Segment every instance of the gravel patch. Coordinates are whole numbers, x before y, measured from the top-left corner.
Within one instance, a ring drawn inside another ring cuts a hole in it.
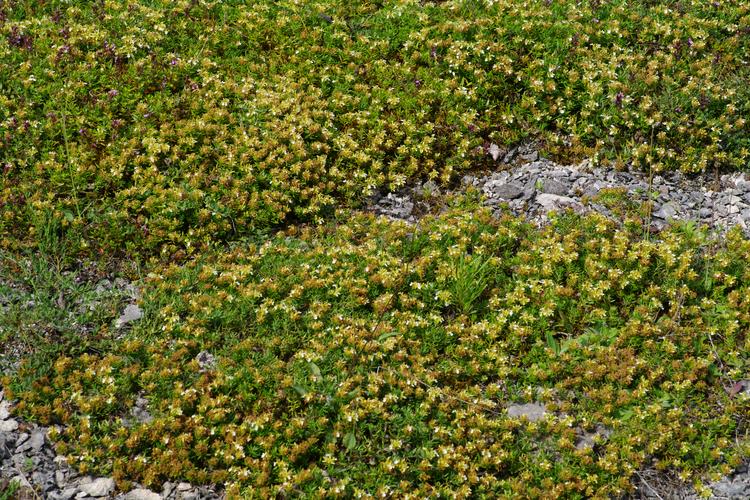
[[[671,221],[692,221],[722,232],[737,225],[750,236],[750,177],[744,173],[727,174],[711,180],[707,175],[686,176],[678,172],[653,175],[645,172],[631,170],[619,171],[612,168],[593,168],[588,160],[576,165],[562,165],[543,159],[527,151],[523,157],[534,160],[519,164],[498,164],[498,171],[477,175],[465,175],[453,193],[464,191],[470,186],[480,191],[485,199],[485,205],[497,210],[498,214],[505,208],[538,224],[547,222],[549,212],[571,209],[579,213],[597,212],[616,220],[618,216],[595,199],[606,189],[618,189],[625,193],[628,200],[634,204],[651,203],[650,228],[656,231],[664,229]],[[368,209],[378,214],[415,223],[421,215],[431,211],[431,199],[440,190],[431,189],[432,196],[425,196],[425,183],[407,187],[396,193],[378,193],[371,198]]]

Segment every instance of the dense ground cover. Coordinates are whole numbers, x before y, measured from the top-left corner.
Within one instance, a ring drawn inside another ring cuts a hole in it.
[[[636,220],[621,229],[600,216],[562,217],[541,232],[512,217],[497,221],[486,209],[460,205],[443,217],[424,219],[417,227],[364,215],[339,214],[347,223],[316,228],[291,228],[262,244],[243,244],[150,274],[144,291],[148,320],[107,350],[60,357],[46,376],[17,391],[21,409],[43,422],[68,425],[56,438],[80,468],[153,485],[168,479],[226,483],[248,495],[302,494],[313,495],[392,492],[447,495],[498,494],[604,497],[627,491],[632,473],[645,466],[676,470],[686,480],[707,468],[728,473],[746,453],[750,398],[725,391],[748,373],[750,311],[750,242],[735,232],[714,246],[690,225],[666,231],[660,241],[651,241]],[[548,415],[531,424],[506,413],[510,403],[545,403]],[[122,422],[137,397],[147,398],[154,420],[133,425]],[[596,429],[608,429],[592,447],[575,446]],[[18,380],[38,378],[38,366],[28,366]]]
[[[746,2],[555,1],[367,2],[195,2],[3,2],[0,14],[0,125],[1,129],[0,232],[5,246],[32,239],[39,215],[45,211],[72,232],[78,247],[94,254],[123,250],[182,255],[215,241],[245,235],[255,229],[301,218],[310,220],[328,214],[339,202],[354,202],[378,186],[399,187],[415,175],[449,181],[457,172],[487,163],[486,148],[492,143],[507,145],[529,136],[543,138],[549,151],[568,157],[593,156],[622,164],[631,160],[639,167],[690,171],[746,167],[750,154],[748,143],[750,7]]]
[[[397,188],[418,177],[450,184],[462,171],[493,166],[492,151],[534,137],[550,156],[691,172],[748,168],[750,5],[745,2],[556,1],[324,2],[2,2],[0,14],[0,341],[22,346],[29,359],[2,382],[22,416],[65,427],[52,435],[79,468],[153,486],[168,479],[221,483],[245,496],[388,494],[612,496],[627,490],[633,473],[644,466],[671,470],[698,484],[702,472],[728,473],[748,451],[748,399],[738,382],[749,379],[750,243],[737,232],[716,240],[689,223],[654,237],[631,206],[631,220],[619,226],[598,216],[562,216],[542,230],[514,218],[494,219],[473,194],[452,200],[450,212],[412,226],[350,211],[376,188]],[[122,292],[94,293],[78,264],[89,258],[142,281],[144,318],[129,331],[112,329]],[[531,423],[508,415],[508,404],[543,403],[547,415]],[[132,424],[121,421],[138,398],[146,398],[153,421]]]

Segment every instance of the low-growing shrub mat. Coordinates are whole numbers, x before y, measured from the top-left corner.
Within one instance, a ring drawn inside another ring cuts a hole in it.
[[[150,487],[166,480],[225,483],[229,493],[250,497],[352,495],[438,496],[607,497],[627,492],[634,472],[649,467],[669,470],[701,487],[698,477],[705,472],[728,474],[748,451],[749,397],[730,388],[748,375],[750,308],[750,242],[735,231],[714,242],[689,223],[673,227],[655,237],[633,220],[619,226],[599,215],[554,217],[549,226],[538,230],[515,217],[498,218],[462,198],[440,217],[427,216],[416,225],[344,211],[324,227],[291,227],[262,244],[240,243],[182,264],[153,270],[144,284],[144,320],[108,352],[59,357],[47,370],[28,365],[5,384],[19,400],[18,412],[46,424],[65,424],[50,436],[82,471],[112,475],[122,487],[135,480]],[[533,421],[509,415],[509,404],[543,404],[545,415]],[[138,396],[146,399],[153,420],[123,423]]]
[[[93,256],[128,251],[131,256],[183,257],[214,242],[236,239],[255,230],[299,219],[308,221],[331,215],[334,207],[359,203],[366,194],[379,187],[396,189],[415,177],[449,182],[468,169],[490,166],[502,148],[532,137],[539,139],[546,153],[567,160],[587,158],[646,169],[694,172],[747,168],[750,157],[750,64],[750,3],[745,0],[658,2],[650,0],[579,1],[575,0],[488,0],[356,2],[344,0],[226,2],[222,1],[109,0],[98,2],[1,2],[0,16],[0,246],[16,248],[37,243],[45,212],[68,231],[74,251]]]

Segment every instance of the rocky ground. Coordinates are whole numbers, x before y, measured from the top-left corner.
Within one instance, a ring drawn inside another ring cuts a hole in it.
[[[0,493],[13,480],[20,485],[13,498],[32,499],[67,500],[85,498],[113,498],[121,500],[147,500],[170,499],[196,500],[221,498],[221,494],[213,487],[195,487],[185,483],[165,483],[161,492],[155,492],[137,485],[127,492],[116,491],[114,480],[108,477],[94,477],[80,474],[68,464],[65,458],[57,455],[47,437],[48,429],[10,417],[11,403],[3,398],[0,391]]]
[[[702,176],[689,178],[678,173],[662,175],[590,167],[588,162],[571,166],[560,165],[540,158],[531,145],[502,152],[496,147],[489,146],[487,153],[498,163],[496,171],[465,176],[454,192],[473,186],[484,195],[486,204],[500,211],[504,207],[537,223],[544,223],[549,211],[570,208],[579,212],[596,211],[613,218],[619,216],[597,198],[605,188],[617,188],[627,201],[652,203],[645,216],[654,231],[662,230],[671,220],[696,221],[720,232],[736,224],[750,234],[750,179],[743,174],[722,175],[717,178]],[[224,498],[220,488],[213,486],[195,486],[185,483],[165,483],[161,491],[152,491],[137,485],[129,492],[117,491],[112,478],[81,475],[61,456],[57,455],[47,437],[48,429],[12,417],[12,404],[0,393],[0,495],[12,480],[21,485],[14,495],[18,498],[42,498],[56,500],[87,498],[111,498],[133,500],[179,499],[189,500]],[[415,222],[422,214],[435,211],[442,193],[435,183],[427,182],[392,193],[379,193],[373,197],[367,209],[389,217]],[[664,471],[644,470],[636,474],[633,483],[636,490],[628,498],[666,499],[671,498],[698,499],[697,492]],[[750,499],[750,474],[747,461],[731,475],[709,485],[716,499]],[[136,304],[137,290],[127,283],[132,301],[123,305],[122,314],[115,322],[115,327],[121,329],[141,318],[142,313]],[[519,418],[538,419],[547,411],[539,404],[509,405],[508,414]],[[146,399],[140,398],[125,420],[149,421],[150,417]],[[578,446],[591,446],[595,439],[606,439],[608,432],[603,426],[594,433],[580,434]],[[750,382],[742,389],[750,391]]]
[[[630,204],[650,203],[650,214],[646,214],[653,231],[661,230],[671,221],[694,221],[720,231],[738,225],[750,235],[750,177],[742,173],[712,177],[704,175],[689,177],[677,172],[660,175],[636,171],[618,171],[614,169],[592,168],[588,160],[576,165],[560,165],[540,157],[532,147],[520,147],[506,153],[494,171],[464,176],[455,192],[464,190],[471,185],[484,195],[486,205],[499,209],[506,205],[512,213],[525,216],[534,222],[543,223],[549,211],[570,208],[578,212],[598,212],[613,218],[619,217],[597,199],[605,190],[617,189]],[[429,181],[402,190],[396,193],[378,193],[372,198],[369,208],[377,213],[403,220],[416,221],[420,215],[430,210],[430,199],[443,194],[435,183]]]

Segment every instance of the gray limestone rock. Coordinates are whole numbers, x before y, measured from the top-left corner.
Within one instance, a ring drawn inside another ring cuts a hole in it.
[[[41,487],[44,492],[47,492],[55,489],[56,485],[54,479],[53,474],[49,472],[38,471],[34,471],[31,477],[32,483]]]
[[[577,201],[570,197],[562,196],[546,193],[542,193],[536,196],[536,202],[543,207],[545,211],[559,210],[567,208],[572,208],[576,210],[580,210],[584,207]]]
[[[520,160],[526,163],[532,162],[536,161],[539,157],[538,152],[535,150],[531,150],[533,151],[528,151],[523,153],[519,155]]]
[[[133,419],[125,418],[121,419],[125,427],[130,427],[136,423],[145,424],[149,423],[154,419],[147,409],[148,405],[148,400],[142,397],[138,397],[130,411],[130,415]]]
[[[9,418],[10,418],[10,402],[8,401],[0,401],[0,420],[5,420]]]
[[[80,490],[93,497],[103,497],[111,494],[114,490],[115,485],[113,478],[97,478],[90,482],[86,482],[79,485]]]
[[[535,422],[543,418],[546,413],[546,410],[545,406],[537,403],[528,403],[524,404],[515,404],[511,405],[507,408],[508,416],[512,418],[526,418],[531,422]]]
[[[185,482],[181,482],[176,486],[176,490],[179,492],[183,492],[188,491],[192,488],[190,484]]]
[[[678,212],[678,208],[677,208],[675,203],[669,202],[662,205],[658,210],[654,212],[653,216],[663,220],[670,220],[674,219]]]
[[[546,193],[555,195],[562,196],[566,195],[570,189],[570,184],[563,182],[559,180],[551,179],[543,179],[541,189],[542,193]]]
[[[15,442],[15,446],[18,447],[20,446],[28,440],[30,436],[28,433],[24,432],[18,435]]]
[[[67,488],[60,490],[48,492],[48,496],[49,500],[69,500],[75,497],[78,492],[77,488],[71,487],[73,488]]]
[[[142,318],[143,313],[139,306],[135,304],[128,304],[122,314],[117,320],[115,324],[116,328],[121,328],[127,324],[138,320]]]
[[[124,500],[161,500],[162,496],[159,494],[144,488],[139,488],[131,491],[125,495]]]
[[[466,175],[462,177],[461,182],[462,186],[476,186],[477,182],[477,178],[473,176],[469,175]]]
[[[385,197],[380,199],[374,208],[376,213],[389,216],[398,219],[408,219],[412,214],[414,207],[414,203],[406,196],[399,196],[393,193],[388,193]]]
[[[163,484],[162,497],[166,498],[170,496],[175,489],[175,484],[171,482],[168,481]]]
[[[523,187],[512,183],[491,183],[493,182],[485,184],[485,192],[489,192],[493,195],[502,199],[509,200],[521,197],[523,195],[524,191]]]
[[[489,148],[488,150],[488,154],[492,157],[493,161],[497,161],[502,152],[499,146],[493,143],[492,143]]]
[[[31,437],[28,442],[32,451],[36,453],[40,452],[45,443],[45,434],[42,430],[37,430],[32,433]]]
[[[10,432],[14,431],[19,428],[18,427],[18,423],[16,420],[12,419],[6,419],[8,420],[4,420],[0,421],[0,432]]]

